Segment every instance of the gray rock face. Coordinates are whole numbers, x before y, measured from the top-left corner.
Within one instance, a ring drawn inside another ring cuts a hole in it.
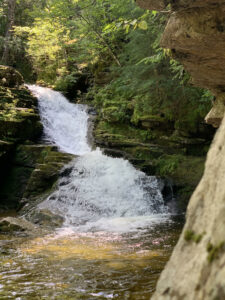
[[[54,214],[48,210],[44,209],[40,210],[37,209],[33,211],[33,212],[29,217],[32,222],[41,226],[45,228],[49,228],[53,229],[57,227],[61,227],[63,224],[64,220],[61,216]]]
[[[225,300],[225,183],[225,118],[220,128],[217,133],[211,148],[208,154],[204,175],[199,185],[193,195],[190,201],[187,213],[187,221],[184,230],[168,264],[162,274],[158,283],[156,292],[152,299],[155,300],[186,300]]]

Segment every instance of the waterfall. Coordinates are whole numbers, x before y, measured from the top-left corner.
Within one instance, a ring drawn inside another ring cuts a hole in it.
[[[167,216],[167,208],[164,203],[157,178],[153,176],[148,176],[136,169],[126,160],[119,158],[114,158],[104,155],[100,149],[92,150],[87,140],[88,122],[88,116],[85,105],[72,104],[60,93],[47,88],[35,86],[29,86],[29,88],[37,97],[39,101],[39,107],[41,118],[44,128],[45,137],[48,142],[57,145],[60,150],[65,152],[80,155],[64,168],[66,176],[62,176],[59,181],[56,191],[51,194],[39,207],[49,209],[54,212],[61,215],[65,218],[65,226],[72,226],[78,230],[84,231],[103,230],[127,231],[147,226],[162,219]]]
[[[44,127],[45,140],[51,143],[56,145],[61,151],[77,155],[82,155],[86,153],[91,151],[91,149],[87,142],[87,132],[88,116],[84,105],[75,105],[71,103],[60,93],[52,90],[48,88],[41,87],[33,85],[31,86],[28,85],[29,88],[38,99],[39,109],[41,120]]]

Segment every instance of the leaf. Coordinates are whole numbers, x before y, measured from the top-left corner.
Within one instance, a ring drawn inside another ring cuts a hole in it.
[[[148,29],[148,25],[146,21],[142,20],[144,21],[142,21],[138,23],[138,27],[143,30],[147,30]]]
[[[137,19],[135,19],[130,23],[132,26],[136,25],[137,21]]]
[[[153,10],[152,13],[153,16],[155,16],[159,13],[157,11]]]
[[[127,34],[129,32],[130,26],[131,25],[128,24],[124,25],[124,28]]]

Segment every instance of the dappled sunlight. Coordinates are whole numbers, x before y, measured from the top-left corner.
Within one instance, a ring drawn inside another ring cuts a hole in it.
[[[75,232],[70,228],[64,228],[52,234],[36,238],[25,238],[19,242],[15,240],[14,248],[11,252],[0,257],[0,299],[10,298],[33,299],[37,297],[44,299],[82,299],[86,300],[93,299],[141,299],[148,300],[154,289],[158,277],[169,257],[179,235],[182,225],[175,222],[157,224],[149,229],[124,233],[102,232]]]
[[[21,251],[24,253],[36,255],[45,255],[49,260],[68,259],[77,258],[89,260],[95,260],[93,259],[101,260],[142,260],[151,259],[160,255],[162,255],[162,251],[144,250],[140,250],[142,244],[140,243],[132,245],[127,245],[125,240],[123,241],[121,237],[118,236],[118,240],[115,240],[115,236],[100,235],[101,236],[94,235],[91,237],[86,236],[84,235],[75,235],[67,237],[61,237],[56,239],[51,237],[38,238],[26,244],[21,247]],[[121,262],[116,262],[112,262],[107,264],[110,266],[121,266],[124,264]],[[138,261],[137,265],[142,264]]]

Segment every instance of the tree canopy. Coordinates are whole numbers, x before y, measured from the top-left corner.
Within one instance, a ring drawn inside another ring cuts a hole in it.
[[[113,104],[114,108],[120,106],[120,122],[128,120],[137,123],[140,115],[149,115],[156,113],[166,115],[167,119],[172,119],[176,116],[183,118],[199,119],[208,109],[211,97],[208,92],[189,86],[189,76],[179,64],[172,59],[169,52],[160,48],[160,38],[167,21],[168,12],[160,13],[153,11],[146,11],[137,7],[134,0],[39,0],[35,1],[27,0],[0,0],[0,56],[3,64],[8,64],[14,66],[20,70],[28,81],[39,80],[51,85],[58,89],[65,91],[72,89],[77,81],[77,74],[88,70],[92,79],[92,85],[88,95],[93,98],[96,106],[108,106],[107,101]],[[128,113],[132,102],[133,112],[132,117]],[[186,110],[193,111],[191,115]]]

